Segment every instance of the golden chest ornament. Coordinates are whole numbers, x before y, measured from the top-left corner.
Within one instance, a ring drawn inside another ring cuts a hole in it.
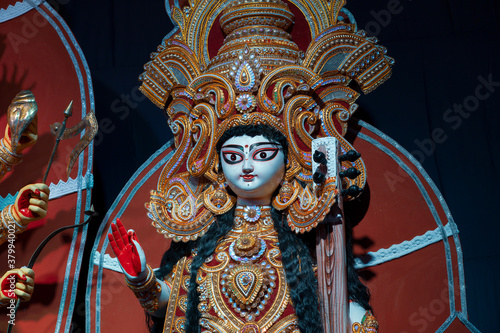
[[[235,223],[233,228],[217,247],[215,253],[207,259],[198,272],[197,281],[200,298],[199,308],[201,315],[200,323],[204,332],[240,332],[249,333],[272,332],[298,332],[297,320],[292,306],[284,271],[281,260],[281,253],[278,247],[278,240],[277,233],[274,229],[269,207],[249,206],[245,207],[237,207],[235,214]]]

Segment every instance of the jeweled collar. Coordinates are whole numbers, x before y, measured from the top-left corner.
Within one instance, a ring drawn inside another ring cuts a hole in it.
[[[271,217],[271,206],[256,206],[258,205],[245,206],[237,205],[235,212],[235,217],[239,217],[247,222],[254,223],[258,221],[262,217]]]
[[[271,215],[271,206],[237,206],[235,212],[235,219],[234,232],[264,232],[272,229],[273,221]]]

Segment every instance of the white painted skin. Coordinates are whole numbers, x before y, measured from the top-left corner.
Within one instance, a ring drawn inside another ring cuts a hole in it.
[[[353,324],[357,322],[357,323],[361,323],[363,318],[366,313],[367,310],[362,307],[362,306],[355,302],[349,302],[349,310],[350,326],[352,327]]]
[[[270,141],[261,135],[251,137],[244,135],[229,139],[222,146],[220,154],[221,165],[227,182],[232,191],[237,195],[237,205],[269,205],[271,202],[272,195],[282,180],[284,175],[285,169],[284,155],[279,145]]]

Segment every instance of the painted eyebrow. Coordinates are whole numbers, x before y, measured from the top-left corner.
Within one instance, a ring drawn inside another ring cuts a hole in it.
[[[269,142],[260,142],[251,145],[249,151],[251,151],[255,148],[259,146],[265,145],[269,145],[278,146],[278,144],[277,143]],[[242,151],[244,150],[243,146],[239,145],[225,145],[221,147],[224,148],[233,148],[238,149]]]
[[[236,145],[225,145],[221,147],[223,148],[221,149],[228,148],[233,148],[238,149],[242,151],[244,150],[243,147],[244,146]]]
[[[259,142],[261,143],[256,143],[251,145],[249,150],[251,151],[255,148],[262,145],[272,145],[277,146],[278,144],[271,142]]]

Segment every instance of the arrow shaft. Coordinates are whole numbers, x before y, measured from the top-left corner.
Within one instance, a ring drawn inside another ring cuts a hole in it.
[[[53,161],[55,156],[55,154],[62,136],[66,128],[66,123],[69,116],[67,115],[66,114],[63,122],[59,130],[58,131],[55,144],[52,151],[48,164],[47,168],[42,181],[45,184]]]

